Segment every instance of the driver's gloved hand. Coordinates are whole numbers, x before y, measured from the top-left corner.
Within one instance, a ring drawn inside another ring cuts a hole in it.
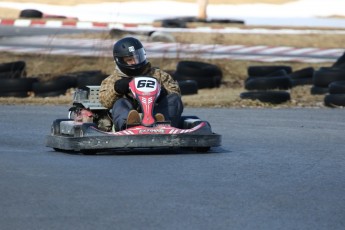
[[[115,91],[120,94],[126,94],[130,92],[129,89],[129,82],[133,79],[128,77],[124,77],[120,79],[115,82],[114,87]]]

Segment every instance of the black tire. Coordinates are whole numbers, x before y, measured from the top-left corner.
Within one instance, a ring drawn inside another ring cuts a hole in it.
[[[291,79],[292,87],[303,85],[312,85],[313,83],[313,82],[312,78],[302,78],[298,79]]]
[[[345,80],[345,69],[332,67],[322,67],[314,72],[313,79],[313,83],[315,86],[324,87],[328,87],[329,84],[334,81],[340,81]]]
[[[331,94],[345,94],[345,81],[333,81],[335,82],[330,83],[328,87],[330,95]]]
[[[62,153],[71,154],[77,154],[79,153],[73,150],[65,150],[57,148],[53,148],[54,151]]]
[[[172,76],[175,74],[175,70],[164,70],[165,72]]]
[[[98,152],[98,150],[82,150],[79,152],[83,155],[87,155],[91,156],[92,155],[96,155]]]
[[[101,70],[87,70],[85,71],[77,71],[64,74],[66,75],[73,76],[77,78],[77,77],[90,76],[100,75],[103,74]]]
[[[277,70],[266,75],[252,76],[248,76],[248,79],[247,77],[246,81],[250,79],[256,78],[269,77],[276,77],[289,76],[289,75],[284,69],[280,69],[278,70]]]
[[[33,90],[35,94],[36,95],[40,95],[51,92],[64,91],[68,90],[67,89],[76,87],[76,83],[77,81],[75,77],[67,76],[60,76],[56,78],[48,81],[40,81],[33,84]]]
[[[65,95],[67,90],[65,89],[63,90],[58,90],[47,92],[39,93],[35,93],[35,96],[38,97],[57,97],[63,95]]]
[[[198,89],[208,88],[212,88],[219,87],[221,83],[221,78],[218,76],[201,77],[189,75],[181,75],[176,72],[171,76],[176,80],[179,81],[196,81],[197,83]]]
[[[217,66],[209,63],[194,61],[179,61],[176,68],[176,73],[179,74],[189,76],[207,77],[214,76],[220,76],[222,79],[222,73],[221,69]]]
[[[16,61],[14,62],[1,63],[0,66],[0,73],[7,72],[22,72],[26,67],[26,63],[23,61]]]
[[[240,98],[243,99],[259,100],[259,101],[268,103],[277,104],[283,103],[290,100],[291,99],[290,94],[290,93],[283,91],[253,91],[251,92],[244,92],[240,94]]]
[[[333,67],[339,67],[344,68],[345,66],[345,51],[342,56],[340,56],[337,60],[332,66]]]
[[[290,75],[292,82],[292,86],[305,85],[311,85],[313,84],[313,80],[314,68],[312,67],[308,67],[292,72]]]
[[[19,15],[20,18],[41,18],[43,17],[43,13],[40,11],[33,9],[24,9],[26,10],[22,10]]]
[[[313,67],[308,67],[304,68],[294,71],[290,74],[290,77],[293,79],[303,79],[308,78],[312,79],[314,72],[315,71]]]
[[[210,149],[210,147],[197,147],[193,148],[193,150],[199,153],[205,153],[209,151]]]
[[[15,79],[20,78],[24,75],[26,75],[22,72],[24,71],[16,71],[12,72],[12,71],[10,72],[0,72],[0,79]]]
[[[187,26],[186,21],[177,19],[166,19],[161,21],[161,27],[170,28],[187,28]]]
[[[194,80],[186,80],[182,81],[178,81],[179,86],[181,91],[181,95],[188,95],[197,94],[198,92],[198,83]]]
[[[211,88],[218,87],[220,86],[223,75],[221,69],[217,66],[209,63],[194,61],[181,61],[179,62],[178,62],[176,70],[174,74],[172,75],[174,79],[179,81],[188,80],[194,80],[198,83],[198,87],[199,89],[204,88]]]
[[[109,76],[110,75],[105,74],[101,72],[97,73],[94,73],[84,74],[77,76],[77,85],[76,83],[77,88],[84,89],[87,87],[85,86],[90,86],[95,85],[99,86],[103,80]]]
[[[285,70],[288,74],[292,73],[292,68],[293,67],[284,65],[281,65],[277,66],[249,66],[247,69],[247,73],[249,77],[265,76],[270,74],[279,70]]]
[[[250,90],[261,90],[280,89],[289,89],[292,87],[292,83],[290,78],[287,76],[283,76],[279,77],[266,77],[252,78],[248,79],[245,83],[245,89]]]
[[[28,92],[24,91],[20,92],[0,92],[0,97],[18,97],[22,98],[27,97],[29,96]]]
[[[345,106],[345,94],[328,94],[330,95],[326,95],[324,99],[324,104],[327,106],[332,107],[341,106]]]
[[[37,80],[37,78],[20,78],[16,79],[0,79],[0,91],[1,93],[20,92],[27,92],[32,90],[33,86]]]
[[[318,95],[327,94],[329,92],[329,88],[328,87],[324,87],[314,86],[314,85],[312,86],[310,91],[312,95]]]
[[[208,20],[207,22],[212,23],[217,23],[228,24],[232,23],[230,24],[245,24],[245,21],[241,20],[231,19],[210,19],[212,20]]]

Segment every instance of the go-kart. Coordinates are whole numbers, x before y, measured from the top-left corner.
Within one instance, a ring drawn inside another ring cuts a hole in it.
[[[111,111],[102,106],[98,100],[99,86],[88,86],[87,89],[77,89],[74,94],[73,101],[73,105],[69,110],[68,118],[62,119],[57,119],[52,123],[51,130],[51,134],[46,137],[46,146],[52,148],[56,151],[67,152],[80,152],[86,154],[94,154],[101,152],[115,150],[127,150],[145,148],[181,148],[188,149],[199,152],[207,152],[212,147],[221,146],[221,135],[212,132],[209,122],[202,120],[196,116],[182,116],[179,123],[178,127],[172,127],[169,121],[158,122],[153,115],[154,107],[156,101],[159,96],[161,89],[159,82],[153,77],[146,76],[134,77],[129,84],[131,95],[138,103],[141,109],[141,123],[130,126],[123,130],[116,131],[111,120]]]

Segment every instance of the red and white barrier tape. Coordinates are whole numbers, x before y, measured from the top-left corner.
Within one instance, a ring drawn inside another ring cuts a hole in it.
[[[233,33],[248,34],[252,33],[261,34],[320,34],[318,33],[327,34],[345,34],[345,30],[340,29],[338,30],[333,29],[327,30],[305,29],[282,29],[274,28],[276,29],[258,28],[241,28],[222,26],[200,26],[188,28],[166,28],[149,24],[120,23],[96,22],[83,21],[67,20],[56,20],[34,19],[0,19],[0,25],[5,26],[28,27],[58,28],[90,29],[97,30],[109,30],[113,28],[125,30],[130,31],[154,31],[177,32],[183,32],[226,33]]]
[[[340,48],[329,49],[311,48],[280,47],[262,46],[229,45],[191,44],[151,42],[143,42],[149,58],[189,58],[212,59],[245,60],[268,62],[285,61],[314,63],[323,62],[333,62],[340,57],[344,53],[344,49]],[[113,40],[89,39],[50,38],[44,37],[19,37],[0,41],[0,51],[20,53],[39,53],[55,55],[66,55],[106,57],[112,56],[112,52]]]

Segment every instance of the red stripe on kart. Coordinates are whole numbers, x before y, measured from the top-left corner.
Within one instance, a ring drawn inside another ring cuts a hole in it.
[[[14,25],[15,21],[16,20],[10,19],[2,19],[1,22],[2,25]]]
[[[34,26],[35,25],[45,25],[46,23],[46,21],[42,20],[32,20],[30,24],[30,25]]]
[[[62,24],[62,26],[70,26],[75,27],[77,23],[76,21],[63,21]]]
[[[93,21],[92,26],[97,27],[106,27],[104,28],[108,27],[109,24],[107,23],[98,22],[94,22]]]

